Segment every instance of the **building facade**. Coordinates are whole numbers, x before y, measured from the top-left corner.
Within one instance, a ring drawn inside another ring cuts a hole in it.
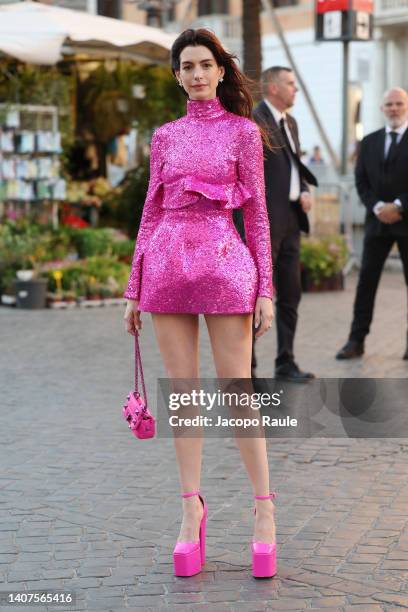
[[[382,125],[382,116],[380,110],[381,98],[385,89],[397,85],[408,88],[408,0],[376,0],[374,41],[351,43],[349,96],[350,106],[349,129],[350,155],[356,141],[366,134]],[[342,123],[342,44],[338,42],[315,43],[314,22],[314,2],[310,0],[274,0],[275,10],[282,26],[298,69],[303,77],[326,132],[334,149],[340,154]],[[133,0],[41,0],[45,3],[164,28],[168,31],[178,32],[187,27],[207,27],[214,31],[226,47],[242,61],[242,27],[241,20],[242,0],[181,0],[167,3],[165,10],[157,11],[158,2],[137,2]],[[288,66],[288,61],[267,10],[261,12],[261,19],[263,68],[276,64]],[[301,125],[303,148],[309,151],[316,145],[322,144],[310,110],[301,91],[293,112]]]
[[[364,135],[383,125],[380,105],[384,89],[397,85],[408,88],[408,62],[404,61],[408,54],[408,0],[376,0],[374,40],[367,42],[355,42],[350,45],[350,68],[349,97],[350,113],[348,131],[351,155],[358,140]],[[274,6],[297,66],[306,83],[315,106],[334,149],[340,156],[342,124],[342,44],[338,42],[315,43],[314,16],[314,2],[309,0],[274,0]],[[172,8],[162,12],[160,22],[156,14],[151,22],[146,12],[136,8],[134,3],[124,2],[123,18],[133,21],[143,22],[158,25],[169,31],[180,31],[186,27],[208,27],[218,35],[228,49],[242,59],[242,27],[241,22],[242,0],[179,0]],[[261,19],[263,68],[276,64],[288,66],[288,61],[267,10],[261,12]],[[307,151],[317,144],[321,145],[320,138],[304,96],[300,91],[294,112],[302,127],[303,146]]]
[[[408,0],[376,0],[375,17],[375,33],[373,41],[352,43],[350,47],[350,68],[349,97],[350,113],[348,131],[351,156],[357,142],[364,135],[382,125],[382,116],[380,110],[381,98],[385,89],[396,84],[408,88],[408,64],[405,60],[408,50]],[[274,0],[274,6],[297,66],[305,82],[333,148],[340,154],[342,131],[342,44],[338,42],[315,43],[314,16],[314,2],[309,0]],[[176,33],[186,27],[209,27],[220,37],[226,47],[242,60],[242,26],[241,22],[242,0],[180,0],[172,7],[155,16],[136,7],[136,3],[123,2],[123,19],[155,25]],[[261,19],[263,68],[276,64],[288,66],[288,60],[267,11],[261,11]],[[321,145],[319,134],[302,92],[300,91],[294,113],[302,127],[302,145],[309,152],[315,144]]]
[[[68,8],[74,10],[78,10],[88,12],[92,14],[97,14],[115,18],[122,18],[122,8],[124,4],[122,0],[38,0],[45,4],[59,6],[63,8]],[[9,4],[13,2],[13,0],[0,0],[0,4]],[[25,0],[14,0],[14,2],[23,1]]]

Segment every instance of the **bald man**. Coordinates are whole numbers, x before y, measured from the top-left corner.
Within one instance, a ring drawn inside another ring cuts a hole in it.
[[[408,286],[408,93],[401,88],[393,88],[385,93],[381,109],[385,118],[385,127],[366,136],[362,141],[355,171],[356,187],[361,200],[366,208],[365,232],[361,267],[354,305],[353,319],[348,341],[336,355],[336,359],[348,359],[363,356],[365,337],[369,332],[372,319],[376,292],[385,261],[396,241],[403,266],[406,286]],[[408,333],[407,346],[403,359],[408,360]],[[392,304],[389,304],[389,317],[393,316]]]

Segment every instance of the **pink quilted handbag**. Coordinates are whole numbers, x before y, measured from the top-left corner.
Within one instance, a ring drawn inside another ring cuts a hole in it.
[[[155,436],[155,420],[153,416],[150,412],[147,405],[147,397],[143,373],[137,329],[136,331],[135,340],[135,390],[130,392],[122,409],[122,413],[124,418],[128,423],[129,428],[137,438],[142,439],[151,438]],[[143,391],[143,398],[138,389],[138,371],[140,367],[140,371]]]

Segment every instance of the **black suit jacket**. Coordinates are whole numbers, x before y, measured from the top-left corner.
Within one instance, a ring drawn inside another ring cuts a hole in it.
[[[362,140],[355,170],[356,187],[361,200],[367,209],[365,226],[367,235],[387,235],[404,236],[408,235],[408,128],[404,133],[397,147],[394,162],[390,164],[386,174],[384,164],[384,152],[386,132],[384,128],[368,135]],[[373,208],[378,201],[391,202],[398,198],[401,200],[403,217],[401,221],[390,225],[382,223],[373,212]]]
[[[291,206],[289,201],[291,166],[290,155],[279,127],[265,102],[261,101],[254,110],[253,116],[256,122],[268,133],[273,149],[271,150],[264,146],[264,166],[266,193],[266,200],[269,217],[272,238],[284,235],[288,226]],[[313,174],[301,163],[299,169],[300,173],[301,191],[309,191],[309,184],[317,185],[317,181]],[[293,117],[287,114],[287,122],[295,144],[297,155],[301,155],[297,123]],[[302,209],[299,202],[293,205],[298,218],[300,230],[309,233],[309,223],[307,215]]]

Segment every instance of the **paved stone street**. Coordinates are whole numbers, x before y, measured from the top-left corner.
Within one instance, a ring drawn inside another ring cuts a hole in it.
[[[251,578],[249,546],[253,519],[251,491],[233,439],[208,439],[205,443],[202,488],[209,505],[207,563],[201,575],[186,579],[173,577],[171,553],[178,531],[181,507],[172,443],[169,439],[138,441],[129,434],[121,415],[121,406],[132,381],[132,342],[124,331],[121,307],[64,311],[22,311],[0,308],[0,429],[0,591],[65,589],[76,592],[76,606],[60,607],[23,606],[20,610],[151,610],[235,612],[273,610],[397,611],[408,607],[408,439],[268,439],[272,488],[277,490],[278,575],[270,581]],[[299,364],[322,377],[407,377],[408,363],[401,359],[405,347],[406,292],[401,274],[388,272],[381,281],[372,333],[367,341],[365,358],[359,362],[339,363],[333,357],[348,335],[356,276],[348,278],[345,292],[303,295],[296,348]],[[153,399],[157,377],[164,374],[149,317],[145,313],[141,347],[148,388]],[[259,376],[272,377],[275,346],[274,332],[258,341]],[[204,324],[202,328],[202,376],[214,376]]]

